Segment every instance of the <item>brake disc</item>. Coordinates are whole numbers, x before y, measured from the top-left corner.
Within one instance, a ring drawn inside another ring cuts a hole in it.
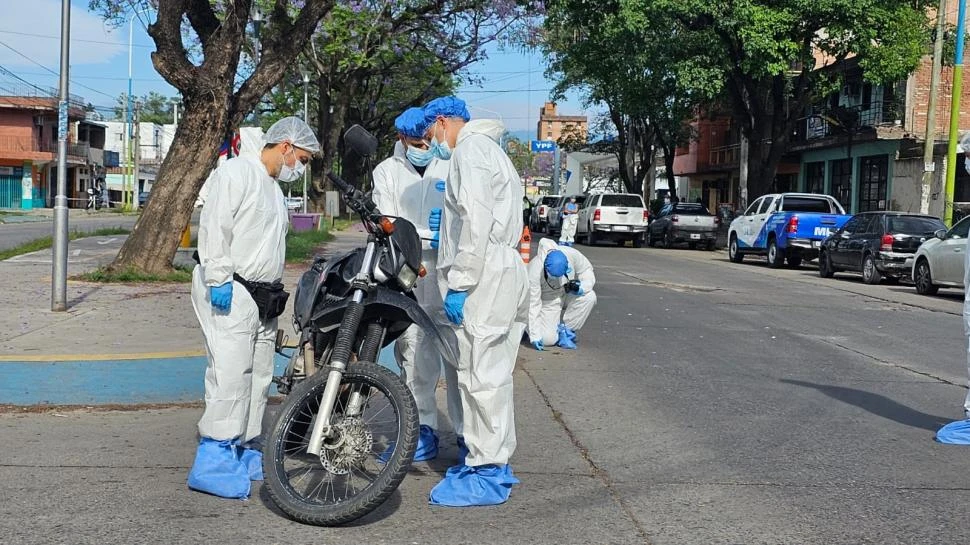
[[[333,425],[335,433],[332,439],[325,439],[320,455],[321,465],[333,474],[342,475],[349,473],[352,468],[363,464],[366,459],[370,456],[373,445],[373,435],[361,419],[356,417],[345,418]]]

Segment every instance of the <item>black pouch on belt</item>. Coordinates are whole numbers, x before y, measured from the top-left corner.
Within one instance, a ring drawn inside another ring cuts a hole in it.
[[[285,291],[282,283],[278,281],[272,283],[258,282],[251,282],[234,273],[233,278],[244,286],[250,294],[257,306],[260,319],[264,321],[276,318],[284,312],[289,293]]]

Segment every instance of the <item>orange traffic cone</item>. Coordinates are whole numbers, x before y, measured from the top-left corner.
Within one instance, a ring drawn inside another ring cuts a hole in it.
[[[527,224],[523,230],[522,236],[520,240],[520,254],[525,264],[529,264],[531,253],[531,233]]]

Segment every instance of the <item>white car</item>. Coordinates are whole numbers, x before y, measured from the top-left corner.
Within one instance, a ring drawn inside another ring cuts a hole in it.
[[[303,203],[303,197],[287,197],[285,198],[287,209],[293,211],[302,209]]]
[[[965,261],[967,252],[967,240],[970,229],[970,215],[962,219],[948,231],[940,230],[935,233],[935,237],[927,240],[920,245],[913,259],[912,277],[918,293],[932,296],[941,287],[964,288]]]
[[[576,238],[591,246],[602,240],[610,240],[622,246],[630,240],[635,248],[642,247],[647,226],[649,211],[644,205],[642,197],[636,194],[607,193],[590,195],[580,204]]]

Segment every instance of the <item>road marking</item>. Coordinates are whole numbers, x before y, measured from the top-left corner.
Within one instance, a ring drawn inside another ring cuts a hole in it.
[[[81,251],[81,249],[77,249],[72,252],[72,254],[75,258],[76,257],[80,255]]]
[[[105,245],[113,242],[119,239],[115,238],[117,237],[113,237],[106,240],[96,242],[100,245]]]

